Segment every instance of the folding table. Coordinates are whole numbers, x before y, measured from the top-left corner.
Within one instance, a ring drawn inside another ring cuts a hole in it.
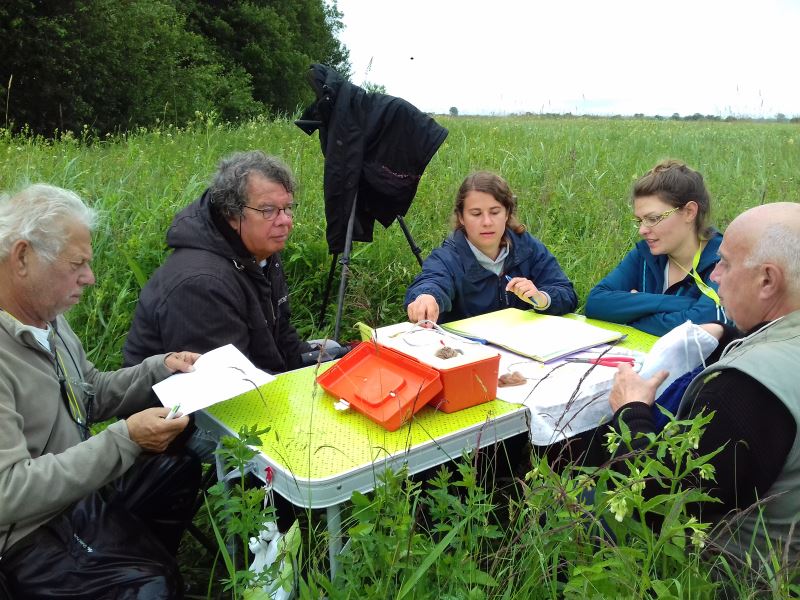
[[[197,425],[217,436],[236,435],[242,425],[270,426],[270,430],[262,439],[263,443],[253,461],[254,474],[264,481],[266,466],[273,468],[273,490],[297,506],[314,509],[327,508],[331,566],[335,569],[335,557],[341,549],[341,527],[340,504],[348,500],[355,491],[365,492],[375,488],[381,472],[406,465],[411,475],[459,457],[465,449],[482,448],[528,430],[528,411],[525,407],[495,401],[450,414],[442,413],[428,407],[422,409],[409,424],[394,432],[389,432],[353,410],[342,412],[333,408],[336,400],[315,383],[315,375],[332,365],[328,363],[316,367],[308,367],[280,375],[275,381],[260,388],[261,397],[255,390],[197,413]]]
[[[316,376],[334,364],[326,363],[280,374],[276,380],[256,390],[197,412],[197,425],[216,436],[235,435],[243,425],[270,426],[253,461],[254,474],[264,481],[266,467],[271,467],[273,474],[273,490],[297,506],[312,509],[327,509],[331,571],[336,569],[336,556],[341,549],[341,506],[355,491],[364,492],[375,489],[380,475],[387,469],[397,469],[404,465],[413,474],[460,457],[463,451],[485,447],[529,430],[530,413],[526,407],[497,400],[449,414],[427,407],[419,411],[410,422],[394,432],[389,432],[353,410],[339,411],[333,406],[338,399],[329,395],[316,382]],[[624,326],[589,321],[630,334],[622,345],[634,349],[646,351],[656,338]]]

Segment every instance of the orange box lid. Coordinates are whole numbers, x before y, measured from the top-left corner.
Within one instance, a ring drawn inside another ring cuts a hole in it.
[[[354,408],[390,431],[396,430],[438,394],[442,388],[439,373],[434,369],[396,351],[374,343],[365,342],[360,344],[329,369],[317,377],[317,382],[334,397],[346,400]]]

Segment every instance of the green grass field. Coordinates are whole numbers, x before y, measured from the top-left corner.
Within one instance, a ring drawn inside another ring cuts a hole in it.
[[[800,127],[791,124],[517,117],[437,117],[450,134],[429,165],[405,221],[425,255],[446,236],[454,194],[464,175],[475,169],[491,169],[507,178],[519,199],[520,219],[550,248],[574,282],[580,298],[619,260],[636,238],[627,197],[632,182],[656,162],[665,157],[680,158],[704,174],[713,199],[712,219],[721,229],[741,210],[762,202],[800,199]],[[98,366],[111,368],[119,364],[119,355],[140,286],[165,257],[164,234],[175,212],[197,197],[204,189],[219,157],[235,151],[258,148],[281,157],[292,167],[301,185],[296,198],[301,204],[285,256],[296,324],[304,335],[317,336],[330,331],[334,306],[330,306],[325,332],[319,330],[318,311],[330,263],[324,238],[325,225],[322,197],[323,158],[316,135],[308,137],[289,121],[256,121],[233,127],[200,118],[186,129],[141,130],[119,138],[85,141],[69,137],[53,142],[0,134],[0,189],[12,190],[28,182],[43,181],[75,190],[103,213],[103,221],[95,236],[95,269],[98,282],[70,317]],[[374,243],[355,243],[353,268],[343,320],[342,337],[356,338],[352,323],[386,324],[403,318],[402,299],[405,288],[419,268],[397,224],[385,230],[377,224]]]
[[[307,584],[301,597],[362,598],[715,597],[721,590],[708,582],[708,567],[695,552],[684,554],[683,534],[697,526],[684,520],[671,530],[652,534],[631,524],[628,545],[601,545],[571,508],[580,492],[584,475],[555,473],[534,458],[534,471],[517,495],[499,500],[461,464],[451,483],[444,475],[421,490],[418,484],[394,481],[369,499],[358,497],[345,525],[354,544],[341,579],[333,586],[324,578],[324,527],[310,524],[304,537]],[[447,236],[455,191],[466,174],[482,168],[503,174],[518,197],[521,221],[550,248],[574,283],[582,305],[590,288],[619,261],[636,239],[628,196],[632,182],[662,158],[681,159],[704,175],[712,195],[712,222],[722,230],[740,211],[760,203],[783,200],[800,201],[800,128],[797,124],[536,117],[436,117],[451,132],[426,171],[405,221],[425,256]],[[141,286],[166,255],[164,236],[174,214],[203,192],[219,158],[237,150],[260,149],[279,156],[292,167],[300,184],[294,231],[284,254],[295,324],[305,338],[332,333],[336,285],[324,328],[317,317],[330,262],[326,244],[322,186],[323,158],[316,135],[308,137],[288,120],[259,120],[233,127],[200,118],[184,129],[142,130],[117,138],[81,140],[69,136],[56,141],[11,136],[0,129],[0,190],[12,191],[28,183],[45,182],[75,190],[103,214],[94,238],[94,268],[98,281],[68,317],[98,367],[111,370],[121,363],[120,353]],[[398,225],[376,226],[374,242],[355,245],[341,338],[358,339],[353,324],[359,320],[376,326],[404,320],[404,289],[420,269]],[[754,589],[768,589],[770,597],[782,597],[788,588],[784,575],[765,581],[727,584],[732,597],[752,597]],[[208,577],[208,563],[189,565],[184,554],[182,567],[197,581]],[[591,485],[612,489],[607,470]],[[425,513],[429,528],[420,527],[419,513]],[[679,496],[669,496],[666,506],[677,504]],[[636,488],[623,481],[616,489]],[[678,436],[668,444],[685,444]]]

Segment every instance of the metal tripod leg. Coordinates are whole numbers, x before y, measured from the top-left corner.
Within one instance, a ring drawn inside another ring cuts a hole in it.
[[[347,282],[350,272],[349,266],[353,240],[353,233],[358,195],[356,192],[348,221],[344,249],[340,262],[342,266],[342,270],[337,305],[337,309],[333,340],[339,341],[342,315]],[[396,218],[418,263],[421,267],[423,263],[421,255],[421,250],[416,244],[408,229],[402,216],[398,215]],[[320,324],[324,319],[324,314],[327,308],[327,300],[334,271],[336,256],[334,255],[328,280],[328,285],[326,289],[325,300],[321,309],[320,317]]]
[[[396,219],[402,230],[411,249],[417,260],[418,263],[422,268],[423,262],[421,255],[421,250],[416,244],[402,216],[397,215]]]
[[[330,268],[324,294],[322,304],[321,303],[318,322],[319,322],[318,328],[322,329],[324,325],[326,318],[327,307],[329,303],[332,286],[333,278],[335,274],[337,260],[338,258],[338,253],[332,255],[332,258]]]
[[[337,305],[337,311],[333,339],[339,341],[339,336],[344,302],[344,298],[347,285],[347,279],[349,275],[349,267],[355,217],[356,209],[358,198],[357,191],[354,197],[350,215],[348,221],[344,250],[341,258],[342,270]]]

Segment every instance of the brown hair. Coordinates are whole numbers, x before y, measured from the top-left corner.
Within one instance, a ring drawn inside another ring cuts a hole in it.
[[[490,195],[506,209],[507,213],[506,227],[519,234],[525,232],[525,226],[516,219],[517,198],[512,192],[507,182],[500,176],[488,171],[478,171],[467,176],[462,183],[457,194],[452,219],[453,230],[464,230],[458,218],[463,215],[465,198],[469,192],[474,191],[486,193]]]
[[[693,201],[697,204],[698,210],[695,222],[695,229],[699,237],[703,239],[710,237],[712,229],[708,224],[711,208],[711,199],[701,174],[678,160],[668,159],[659,163],[634,183],[631,201],[641,197],[654,195],[664,202],[674,207],[683,208],[688,202]]]

